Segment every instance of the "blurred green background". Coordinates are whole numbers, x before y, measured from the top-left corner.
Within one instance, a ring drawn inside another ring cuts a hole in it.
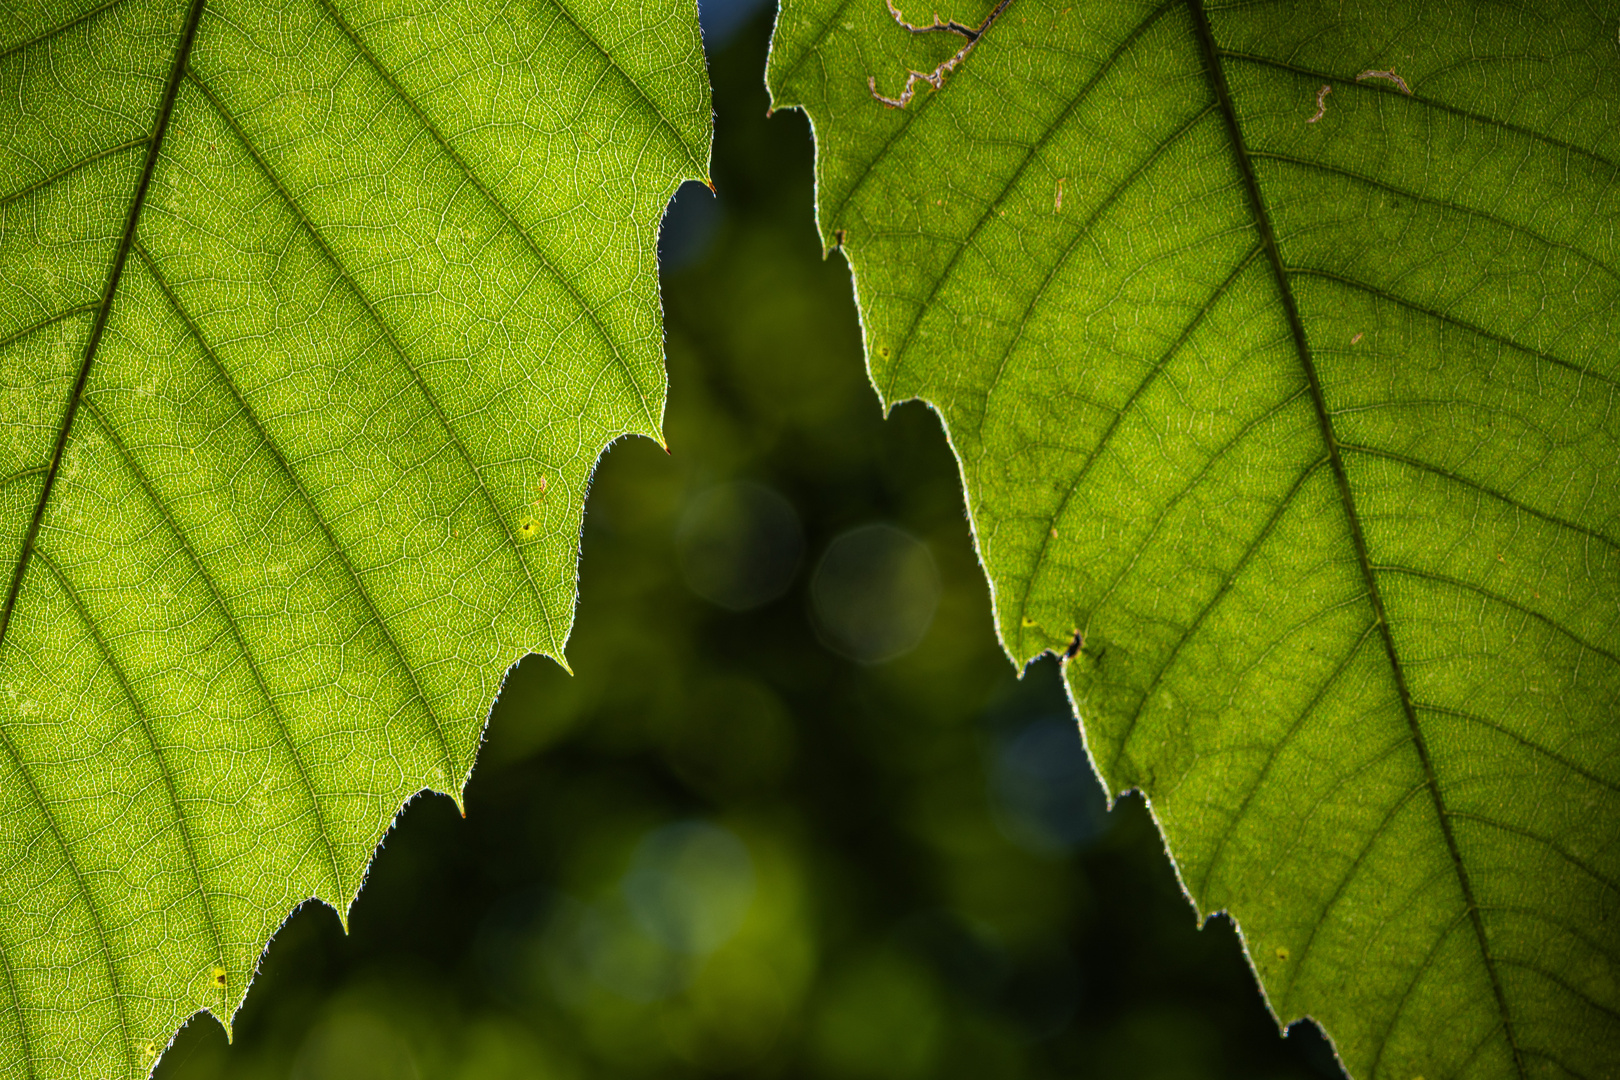
[[[812,219],[812,143],[802,114],[767,116],[762,79],[771,8],[734,0],[703,10],[716,101],[715,196],[689,184],[674,202],[662,239],[671,395],[666,427],[671,455],[642,439],[615,445],[597,470],[585,524],[579,617],[568,655],[577,675],[530,657],[508,676],[460,817],[448,797],[421,796],[406,808],[379,854],[344,935],[330,908],[306,904],[275,937],[229,1045],[212,1019],[194,1019],[160,1063],[161,1080],[227,1077],[366,1080],[739,1076],[901,1080],[924,1077],[1303,1078],[1341,1076],[1324,1039],[1307,1023],[1281,1039],[1225,919],[1199,930],[1139,797],[1106,811],[1049,658],[1018,679],[994,641],[985,582],[972,553],[957,474],[935,415],[912,403],[883,420],[865,376],[847,265],[822,258]]]

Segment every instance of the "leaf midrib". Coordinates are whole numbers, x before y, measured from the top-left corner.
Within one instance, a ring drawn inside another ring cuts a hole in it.
[[[67,440],[78,411],[99,344],[105,330],[121,276],[133,243],[137,226],[195,38],[206,0],[192,0],[155,120],[143,168],[127,212],[125,224],[109,272],[77,375],[64,408],[46,475],[0,611],[0,647],[3,647],[20,590],[62,461]],[[106,4],[83,17],[101,11]]]
[[[82,401],[89,376],[133,242],[136,229],[190,53],[193,46],[206,0],[192,0],[156,116],[140,178],[133,194],[75,382],[67,400],[41,490],[15,563],[0,616],[0,650],[4,643],[52,491],[61,466],[67,440]],[[4,725],[0,725],[0,743],[35,800],[73,875],[97,935],[113,992],[126,1056],[133,1072],[139,1072],[125,998],[102,920],[87,883],[30,770],[24,762]],[[26,1029],[22,1039],[30,1075],[35,1073]],[[111,6],[110,2],[83,15],[75,24]],[[11,995],[17,997],[8,962],[6,969]],[[18,1022],[25,1028],[24,1013],[17,1012]]]
[[[1495,959],[1491,952],[1468,872],[1463,862],[1427,743],[1419,722],[1401,659],[1392,633],[1384,601],[1320,379],[1250,153],[1244,139],[1221,61],[1223,53],[1216,43],[1202,0],[1188,0],[1197,40],[1205,62],[1206,73],[1227,127],[1230,143],[1266,257],[1270,264],[1298,357],[1304,369],[1319,426],[1350,529],[1357,558],[1423,775],[1463,898],[1518,1076],[1527,1076],[1523,1056],[1518,1044]]]

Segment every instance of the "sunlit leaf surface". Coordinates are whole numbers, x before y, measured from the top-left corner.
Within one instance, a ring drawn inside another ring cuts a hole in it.
[[[143,1076],[181,1021],[203,1007],[229,1023],[268,936],[295,905],[312,895],[346,911],[376,843],[404,800],[425,786],[459,796],[502,672],[529,649],[560,658],[572,618],[578,534],[587,478],[601,447],[627,432],[659,437],[664,390],[653,234],[677,182],[706,176],[710,114],[696,16],[690,2],[411,3],[115,0],[0,9],[0,581],[0,1076]]]
[[[1093,761],[1110,789],[1148,792],[1184,883],[1201,912],[1232,911],[1278,1019],[1318,1018],[1356,1078],[1607,1076],[1620,1069],[1620,419],[1620,12],[1611,3],[1431,4],[967,1],[939,14],[963,27],[908,33],[880,0],[784,0],[768,75],[776,107],[804,106],[817,132],[819,227],[852,263],[873,381],[885,404],[920,396],[939,409],[958,457],[1004,643],[1015,658],[1060,652]],[[913,27],[932,26],[932,11],[901,9]]]

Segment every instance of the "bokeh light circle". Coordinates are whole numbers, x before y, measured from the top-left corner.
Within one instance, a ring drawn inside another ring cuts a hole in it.
[[[784,498],[767,487],[747,481],[714,486],[693,496],[683,512],[676,533],[676,553],[682,577],[693,593],[727,610],[740,612],[756,608],[782,595],[790,585],[803,552],[803,534],[797,513]]]
[[[631,915],[643,932],[663,946],[680,953],[703,956],[720,946],[738,930],[755,894],[753,868],[746,846],[731,831],[703,821],[685,821],[664,826],[648,834],[638,845],[622,887]]]
[[[925,545],[910,534],[889,524],[872,524],[847,531],[832,541],[821,558],[811,584],[811,597],[818,630],[829,647],[862,663],[878,663],[896,658],[918,646],[932,624],[942,589],[935,561]]]

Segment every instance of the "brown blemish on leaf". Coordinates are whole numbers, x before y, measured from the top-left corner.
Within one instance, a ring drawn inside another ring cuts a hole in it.
[[[978,27],[970,27],[951,20],[942,20],[936,13],[932,24],[919,26],[908,23],[891,0],[884,0],[890,14],[901,27],[914,34],[946,31],[965,38],[965,44],[952,56],[939,64],[931,73],[909,70],[906,82],[898,98],[886,97],[877,91],[875,75],[869,76],[868,83],[872,96],[890,108],[904,109],[912,99],[919,81],[928,83],[934,90],[942,89],[946,77],[962,63],[994,22],[1001,16],[1013,0],[1001,0]]]
[[[1362,332],[1357,332],[1352,338],[1350,343],[1354,345],[1358,344],[1362,339],[1364,335]]]
[[[224,967],[217,966],[212,969],[211,976],[211,982],[214,987],[218,989],[224,989],[227,985],[227,973]]]
[[[1276,956],[1279,961],[1286,962],[1290,956],[1289,950],[1285,947],[1278,947],[1276,950]]]
[[[520,519],[519,532],[526,538],[532,537],[538,530],[540,518],[543,514],[544,498],[549,486],[547,479],[543,475],[539,480],[534,498],[529,505],[529,513]]]
[[[1332,85],[1324,84],[1318,92],[1316,101],[1317,103],[1317,109],[1315,114],[1308,118],[1307,123],[1314,123],[1320,120],[1325,114],[1325,97],[1332,92]]]
[[[1059,177],[1056,182],[1056,188],[1054,202],[1054,213],[1061,213],[1062,209],[1064,186],[1067,177]]]
[[[1080,652],[1084,645],[1084,636],[1083,631],[1075,628],[1070,642],[1063,655],[1062,660],[1065,662],[1074,658]]]
[[[1404,80],[1391,70],[1366,70],[1357,75],[1357,81],[1365,81],[1371,79],[1380,79],[1390,81],[1399,88],[1402,93],[1410,96],[1412,91]]]

